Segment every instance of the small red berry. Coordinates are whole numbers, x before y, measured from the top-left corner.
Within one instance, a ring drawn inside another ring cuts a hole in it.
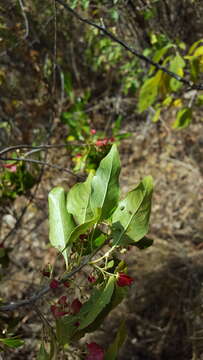
[[[54,316],[54,317],[58,318],[56,317],[61,317],[69,313],[65,311],[61,311],[60,307],[59,307],[55,305],[51,305],[50,310],[51,308],[51,311]]]
[[[76,298],[76,300],[75,298],[71,304],[72,313],[75,314],[77,314],[80,310],[82,306],[82,304],[79,300],[79,299]]]
[[[96,146],[100,147],[104,146],[103,141],[104,140],[97,140],[95,144]]]
[[[83,155],[79,153],[74,156],[77,158],[81,158],[82,156]]]
[[[94,276],[90,275],[88,276],[88,280],[90,283],[94,283],[96,280],[96,278]]]
[[[50,285],[49,283],[50,288],[55,289],[59,287],[59,281],[55,279],[53,279],[50,283]]]
[[[42,273],[43,276],[46,277],[50,277],[50,272],[45,270],[43,270]]]
[[[122,287],[126,286],[130,286],[134,280],[131,277],[124,273],[118,273],[117,284],[118,286]]]
[[[93,135],[96,134],[96,130],[94,129],[90,129],[90,133]]]
[[[107,145],[109,141],[108,138],[104,138],[103,140],[103,144],[106,145]]]
[[[61,296],[58,301],[58,304],[63,305],[67,305],[67,301],[66,303],[67,299],[67,296]]]
[[[67,288],[71,287],[70,286],[70,282],[66,281],[62,283],[64,284],[63,285]]]
[[[115,142],[115,137],[112,136],[109,140],[111,143]]]

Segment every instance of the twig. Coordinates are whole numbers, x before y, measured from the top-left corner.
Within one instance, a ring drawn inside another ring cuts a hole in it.
[[[76,146],[74,145],[81,146],[85,146],[87,145],[77,142],[70,142],[66,144],[63,144],[49,145],[50,144],[37,146],[27,145],[25,144],[12,146],[5,148],[4,149],[0,151],[0,156],[11,151],[21,149],[40,149],[44,150],[54,148],[61,148],[71,146]]]
[[[131,47],[126,43],[122,40],[118,38],[105,27],[104,27],[93,22],[86,18],[84,18],[80,15],[74,10],[63,0],[56,0],[56,1],[75,17],[82,22],[83,22],[97,29],[107,36],[113,41],[119,44],[128,51],[142,60],[149,64],[154,66],[157,70],[160,70],[166,73],[171,77],[175,78],[176,80],[181,82],[189,87],[189,89],[203,90],[203,84],[197,84],[197,85],[190,81],[178,75],[159,64],[155,62],[151,59],[149,57],[145,56],[136,50]]]
[[[29,33],[29,25],[27,17],[24,6],[22,0],[18,0],[19,2],[20,8],[21,6],[22,15],[24,19],[25,25],[25,36],[24,34],[23,39],[26,39],[28,37]]]
[[[30,306],[32,305],[40,299],[46,294],[52,290],[49,284],[41,288],[41,290],[29,298],[15,302],[16,303],[11,303],[3,305],[0,306],[0,312],[7,311],[12,311],[24,306]],[[81,262],[81,264],[65,275],[64,276],[59,282],[61,284],[68,280],[74,275],[78,272],[89,263],[92,258],[106,245],[109,240],[109,237],[99,248],[95,249],[93,253],[89,255],[85,256]]]
[[[54,21],[54,39],[53,56],[53,81],[52,94],[54,95],[56,87],[56,67],[57,49],[57,13],[56,2],[55,0],[51,0],[53,1],[53,9],[54,17],[53,15]]]
[[[6,160],[13,161],[23,161],[38,164],[54,168],[58,170],[63,171],[70,174],[75,177],[79,179],[84,178],[83,176],[76,174],[67,168],[59,167],[61,166],[51,164],[47,162],[39,160],[26,158],[22,157],[18,157],[20,158],[1,158],[1,160],[8,161]]]

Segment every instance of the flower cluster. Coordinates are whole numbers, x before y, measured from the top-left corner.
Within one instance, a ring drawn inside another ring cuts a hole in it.
[[[50,309],[54,317],[57,318],[61,317],[68,314],[74,315],[78,313],[79,313],[80,310],[82,306],[82,304],[78,298],[74,299],[71,304],[68,304],[67,301],[67,296],[61,296],[57,302],[57,304],[51,305]],[[76,326],[78,326],[77,324]]]
[[[57,289],[59,287],[60,283],[58,280],[54,279],[53,278],[49,284],[50,288],[53,289]],[[64,287],[69,288],[70,286],[70,282],[68,281],[64,281],[63,284]],[[46,271],[42,271],[43,276],[48,277],[50,276],[50,273]]]
[[[96,146],[99,147],[103,147],[107,145],[112,144],[115,140],[115,138],[113,137],[110,138],[98,139],[95,143]]]
[[[90,275],[88,276],[88,280],[91,284],[92,283],[96,282],[96,278],[92,275]]]
[[[49,285],[51,289],[57,289],[58,288],[60,284],[58,280],[54,279],[52,279]]]

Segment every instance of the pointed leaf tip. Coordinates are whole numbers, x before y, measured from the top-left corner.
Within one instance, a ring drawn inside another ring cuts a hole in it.
[[[98,208],[102,208],[101,219],[106,219],[110,217],[114,210],[117,205],[119,197],[119,176],[121,167],[120,162],[119,154],[115,143],[111,148],[110,152],[108,153],[106,157],[102,159],[94,177],[92,181],[92,190],[90,198],[90,202],[92,209]]]

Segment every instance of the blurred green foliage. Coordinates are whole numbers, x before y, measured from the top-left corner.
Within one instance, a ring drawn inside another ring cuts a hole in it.
[[[13,166],[9,168],[2,168],[0,175],[0,198],[8,198],[12,199],[16,198],[16,196],[24,194],[28,190],[32,188],[36,181],[36,177],[31,174],[32,173],[27,170],[26,164],[23,162],[18,162],[18,164],[10,162],[9,165],[13,164]],[[8,162],[7,165],[8,167]]]

